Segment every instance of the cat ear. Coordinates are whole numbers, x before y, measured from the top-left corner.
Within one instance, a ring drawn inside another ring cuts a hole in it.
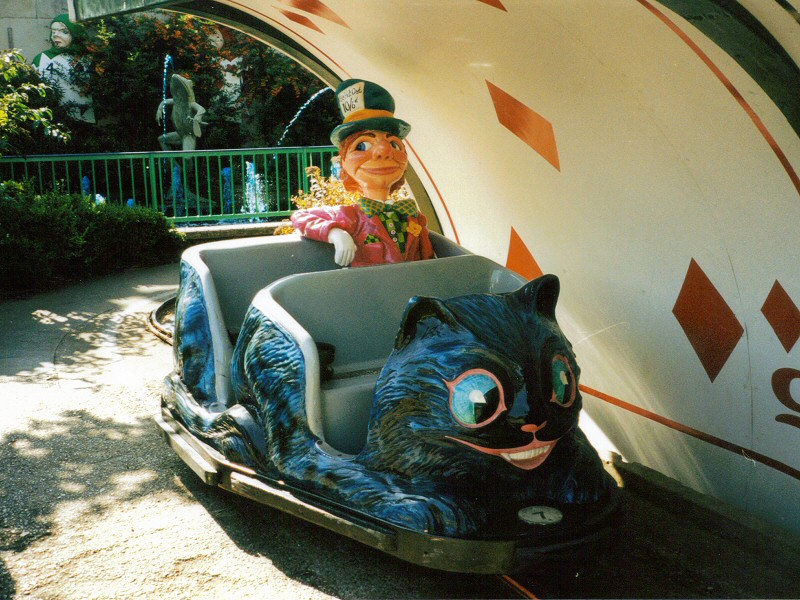
[[[549,319],[555,320],[555,311],[560,289],[560,283],[558,277],[549,273],[533,280],[528,283],[515,293],[527,308]]]
[[[433,319],[439,323],[444,324],[452,328],[459,327],[454,315],[440,299],[425,297],[413,297],[409,301],[402,319],[401,325],[395,341],[395,350],[403,350],[416,336],[429,319]]]

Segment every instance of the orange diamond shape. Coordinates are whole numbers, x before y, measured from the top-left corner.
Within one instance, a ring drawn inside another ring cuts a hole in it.
[[[535,151],[553,166],[560,171],[560,164],[554,130],[552,124],[542,116],[506,92],[487,80],[486,82],[500,123]]]
[[[761,310],[788,354],[800,337],[800,311],[791,298],[777,280],[776,280]]]
[[[530,280],[534,279],[543,275],[542,271],[535,259],[526,245],[514,228],[512,226],[507,262],[506,267],[512,270]]]
[[[290,20],[298,24],[309,28],[320,33],[324,33],[316,24],[304,15],[300,15],[291,11],[285,10],[280,8],[277,10]]]
[[[727,361],[745,331],[733,312],[695,260],[692,259],[682,287],[672,311],[682,328],[712,382],[713,382]]]

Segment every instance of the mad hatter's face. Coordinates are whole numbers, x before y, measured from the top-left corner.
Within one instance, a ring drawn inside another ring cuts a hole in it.
[[[358,184],[364,197],[376,200],[388,200],[391,186],[402,179],[408,163],[408,159],[403,141],[398,137],[390,133],[374,130],[367,130],[349,138],[341,149],[342,159],[342,167]]]
[[[53,45],[59,48],[66,48],[72,43],[72,36],[66,25],[60,22],[55,22],[51,24],[51,38]]]

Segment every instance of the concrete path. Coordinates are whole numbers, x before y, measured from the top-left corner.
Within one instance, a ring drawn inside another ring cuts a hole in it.
[[[131,271],[0,306],[0,598],[83,599],[95,598],[236,599],[418,598],[507,598],[520,596],[498,578],[442,573],[418,568],[307,523],[204,484],[164,445],[151,418],[158,411],[161,381],[172,367],[171,348],[145,329],[146,315],[177,292],[178,265]],[[633,464],[619,467],[627,487],[618,537],[609,552],[581,564],[561,564],[515,579],[539,597],[667,598],[724,597],[800,598],[800,541],[732,511]]]
[[[171,348],[145,329],[145,320],[150,311],[177,292],[178,265],[136,270],[23,300],[0,302],[0,598],[88,599],[93,598],[257,598],[270,599],[383,598],[503,598],[510,592],[497,578],[443,574],[417,568],[309,524],[203,484],[164,444],[152,419],[159,407],[161,381],[172,367]]]

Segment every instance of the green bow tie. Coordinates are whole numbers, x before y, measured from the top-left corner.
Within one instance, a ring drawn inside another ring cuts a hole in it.
[[[388,212],[393,211],[400,215],[407,216],[416,216],[419,214],[414,200],[410,199],[401,200],[389,205],[382,202],[364,198],[360,198],[358,202],[359,208],[369,217],[377,216],[384,212]]]

